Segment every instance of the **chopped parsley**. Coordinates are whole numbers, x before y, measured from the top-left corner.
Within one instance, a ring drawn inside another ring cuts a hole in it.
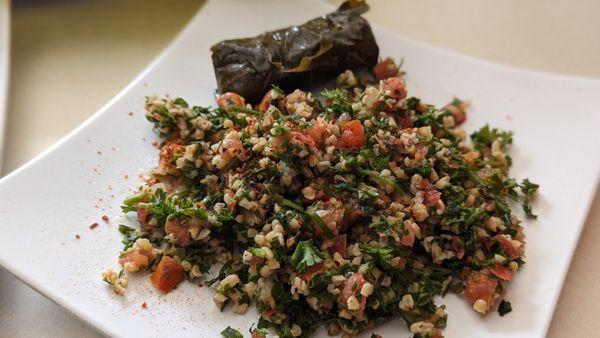
[[[503,316],[512,311],[512,306],[510,302],[505,300],[502,300],[499,305],[498,308],[498,312],[500,316]]]
[[[243,338],[243,336],[239,331],[228,326],[226,329],[221,332],[222,337],[225,338]]]
[[[323,262],[326,255],[315,248],[311,239],[307,241],[302,241],[297,244],[294,252],[291,257],[291,261],[296,271],[300,272],[304,272],[307,268]]]

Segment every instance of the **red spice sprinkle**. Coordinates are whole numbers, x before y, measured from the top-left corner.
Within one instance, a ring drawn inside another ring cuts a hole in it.
[[[98,223],[94,223],[90,225],[89,228],[93,230],[94,229],[99,225]]]
[[[147,307],[147,303],[145,302],[143,302],[141,306],[142,308],[146,309]]]
[[[104,222],[109,222],[109,217],[107,215],[103,215],[102,218],[102,220],[106,221]]]
[[[79,234],[77,234],[75,235],[76,239],[80,240],[79,239],[81,238]]]

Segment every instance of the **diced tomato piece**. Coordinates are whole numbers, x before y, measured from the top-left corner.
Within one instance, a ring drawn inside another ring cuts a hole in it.
[[[436,190],[427,190],[425,194],[425,202],[429,205],[431,205],[437,207],[441,206],[443,203],[441,199],[441,192],[440,192]]]
[[[344,283],[344,286],[342,290],[342,299],[345,304],[350,296],[362,297],[361,304],[360,311],[364,311],[366,304],[366,298],[368,297],[363,297],[360,294],[361,289],[365,282],[364,278],[361,273],[355,272],[352,276],[348,277]]]
[[[316,127],[310,127],[306,129],[307,136],[308,135],[315,143],[316,144],[321,144],[322,138],[322,131],[320,128]]]
[[[416,146],[416,151],[414,157],[415,161],[419,162],[419,161],[427,156],[429,149],[429,148],[427,145],[420,143]]]
[[[473,303],[479,299],[483,299],[490,304],[497,286],[499,282],[489,277],[489,271],[474,271],[469,275],[464,291],[464,296],[469,302]]]
[[[415,230],[412,226],[418,226],[417,224],[413,224],[410,226],[406,226],[403,234],[401,238],[401,244],[406,245],[404,246],[412,247],[414,243],[415,239]]]
[[[363,296],[359,294],[359,296],[361,300],[360,305],[360,311],[364,311],[366,307],[366,305],[367,297]]]
[[[472,164],[479,158],[481,154],[477,151],[470,151],[464,154],[463,155],[463,156],[467,162],[467,163]]]
[[[269,309],[263,311],[261,315],[265,320],[270,321],[272,316],[277,312],[275,309],[273,309],[269,308]]]
[[[397,76],[399,69],[396,65],[393,59],[387,58],[377,63],[373,70],[377,80],[382,80],[390,77]]]
[[[356,272],[345,280],[342,295],[345,301],[351,296],[359,293],[361,289],[365,282],[365,280],[361,273]]]
[[[434,329],[430,337],[433,338],[444,338],[440,330],[436,329]]]
[[[513,275],[513,271],[510,269],[500,264],[497,264],[491,271],[494,275],[501,279],[508,281],[512,281]]]
[[[497,240],[504,252],[508,255],[510,259],[515,259],[519,257],[519,254],[517,250],[513,245],[509,239],[502,235],[498,235],[493,238]]]
[[[342,127],[342,132],[338,140],[337,148],[352,149],[359,149],[362,147],[365,140],[365,133],[364,128],[362,124],[359,120],[352,120],[345,123]]]
[[[150,219],[151,214],[150,213],[147,209],[143,208],[138,208],[136,212],[137,216],[142,228],[145,230],[150,231],[154,228],[153,227],[148,223]]]
[[[184,279],[184,271],[180,264],[174,259],[168,256],[163,256],[156,269],[151,276],[151,281],[154,286],[159,290],[166,293],[170,292],[176,285]]]
[[[412,247],[414,243],[415,237],[414,232],[413,232],[409,230],[402,235],[401,240],[401,244],[406,245],[404,246]]]
[[[407,91],[405,87],[404,82],[401,78],[397,77],[388,77],[384,82],[384,89],[388,92],[391,97],[397,100],[401,100],[407,97]]]
[[[411,128],[414,126],[410,117],[404,113],[400,116],[397,117],[397,122],[398,126],[402,129]]]
[[[173,243],[178,245],[185,246],[189,244],[191,240],[191,236],[187,226],[183,225],[180,220],[167,220],[165,224],[165,231],[167,235],[173,235]]]
[[[324,139],[329,138],[330,133],[325,122],[314,119],[311,122],[311,126],[306,129],[306,134],[313,139],[316,145],[318,146],[322,144]]]
[[[222,152],[222,158],[227,161],[243,153],[244,153],[245,150],[241,141],[237,139],[230,138],[226,138],[228,139],[223,140],[223,145],[221,150]]]
[[[307,267],[305,271],[299,274],[300,278],[307,282],[311,280],[314,276],[325,272],[327,271],[327,269],[324,264],[320,263],[318,263],[308,267]]]
[[[272,99],[271,98],[271,91],[268,91],[264,96],[257,108],[260,112],[261,112],[265,113],[271,104]]]
[[[452,251],[456,254],[457,259],[462,259],[464,256],[465,252],[464,247],[459,237],[457,236],[453,236],[451,240],[450,246]]]
[[[459,125],[465,122],[466,120],[466,115],[465,111],[461,109],[458,109],[454,112],[453,113],[456,125]]]
[[[312,185],[314,185],[313,188],[315,191],[315,196],[314,200],[319,200],[326,201],[330,198],[325,194],[324,189],[325,181],[323,177],[318,177],[318,178],[314,180]]]
[[[135,251],[124,254],[119,260],[119,264],[122,266],[128,265],[129,269],[127,270],[134,272],[139,270],[149,265],[149,258],[141,253],[136,251]]]
[[[345,234],[343,235],[336,235],[333,240],[334,241],[333,245],[329,250],[331,254],[335,253],[336,252],[343,256],[345,256],[347,244],[347,239]]]
[[[455,104],[457,103],[453,103],[446,105],[443,109],[448,112],[449,112],[453,115],[455,124],[457,126],[465,122],[467,117],[466,116],[465,107],[460,104],[461,103]]]
[[[348,221],[349,223],[353,223],[365,217],[366,213],[364,210],[356,209],[352,208],[354,209],[350,210],[348,217]]]
[[[347,224],[352,224],[358,221],[364,217],[366,216],[366,212],[361,208],[361,203],[359,200],[355,199],[351,199],[351,200],[346,202],[346,204],[350,204],[349,205],[350,211],[349,209],[347,220]],[[388,197],[384,195],[386,194],[380,194],[380,196],[384,197]],[[382,205],[386,205],[385,201],[383,201]]]
[[[217,98],[217,103],[221,109],[228,111],[230,106],[236,106],[243,107],[245,104],[245,100],[239,95],[235,93],[229,92],[228,92],[221,95]]]
[[[315,147],[316,145],[314,139],[300,132],[291,131],[289,135],[291,139],[302,143],[307,145],[311,147]]]

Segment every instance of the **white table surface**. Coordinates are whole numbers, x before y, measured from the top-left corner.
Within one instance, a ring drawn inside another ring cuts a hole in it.
[[[11,74],[4,172],[9,172],[33,157],[87,118],[121,89],[163,49],[201,4],[200,0],[156,1],[132,0],[45,1],[24,0],[15,2],[12,26]],[[442,0],[369,0],[372,10],[366,15],[372,22],[415,39],[477,57],[505,64],[565,74],[600,78],[600,2],[592,0],[569,1],[475,0],[446,1]],[[600,197],[596,196],[550,328],[549,337],[594,337],[600,329],[596,314],[600,313],[600,288],[595,286],[600,278],[600,248],[595,241],[600,237]],[[0,337],[93,337],[99,334],[10,275],[0,268]]]

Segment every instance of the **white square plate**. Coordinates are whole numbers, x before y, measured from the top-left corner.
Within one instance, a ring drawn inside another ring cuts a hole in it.
[[[131,280],[126,297],[115,296],[100,279],[100,272],[107,267],[115,267],[121,239],[116,226],[120,221],[120,202],[140,184],[136,172],[155,165],[156,151],[149,142],[157,138],[143,114],[144,96],[153,93],[179,96],[196,105],[212,105],[215,83],[209,49],[212,44],[223,39],[257,34],[265,30],[288,26],[331,11],[331,7],[320,2],[220,0],[207,3],[170,47],[134,81],[95,115],[53,147],[0,181],[0,263],[22,280],[106,334],[117,336],[171,336],[218,337],[221,330],[229,325],[245,332],[258,317],[252,310],[245,316],[219,312],[212,304],[212,290],[188,282],[166,295],[155,293],[146,276]],[[493,313],[483,318],[474,313],[465,302],[454,296],[443,298],[449,313],[446,337],[543,337],[546,331],[570,260],[597,184],[600,165],[600,133],[596,130],[600,123],[600,81],[542,74],[495,65],[419,44],[374,28],[383,56],[404,57],[410,93],[438,105],[446,103],[455,96],[470,100],[473,105],[466,128],[470,131],[486,123],[515,131],[515,145],[511,153],[515,163],[512,173],[518,178],[530,177],[542,187],[535,209],[540,216],[537,221],[526,221],[527,263],[510,287],[507,297],[515,310],[503,319]],[[384,336],[410,336],[402,323],[396,321],[375,329]],[[104,213],[111,218],[111,225],[103,223],[93,231],[89,224],[99,221]],[[143,301],[149,305],[147,309],[140,308]]]

